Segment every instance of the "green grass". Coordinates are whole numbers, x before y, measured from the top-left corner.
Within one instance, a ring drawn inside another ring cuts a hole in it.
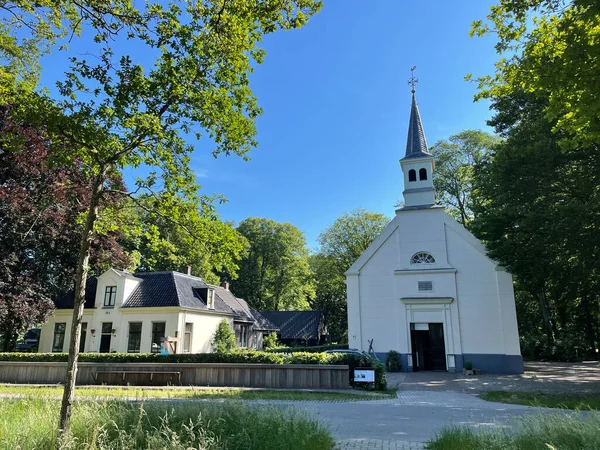
[[[253,407],[239,403],[214,403],[163,402],[131,403],[115,400],[102,402],[83,401],[75,404],[72,420],[70,439],[59,448],[66,450],[109,450],[143,449],[180,450],[192,449],[215,450],[237,449],[254,450],[304,449],[315,450],[330,450],[334,448],[334,441],[329,431],[310,415],[295,410],[270,407]],[[39,450],[54,450],[56,446],[59,402],[40,398],[6,400],[0,403],[0,441],[2,449]]]
[[[595,450],[600,449],[600,416],[596,413],[574,413],[568,414],[539,415],[524,417],[514,429],[510,430],[497,429],[493,430],[473,430],[467,427],[451,427],[441,430],[428,444],[428,450]]]
[[[581,410],[600,410],[600,394],[556,394],[537,392],[514,392],[492,391],[480,395],[480,398],[488,401],[506,403],[553,408]]]
[[[76,389],[76,398],[82,398],[139,399],[165,398],[198,399],[262,400],[308,401],[312,400],[355,401],[369,399],[386,399],[396,394],[392,391],[349,393],[301,391],[281,390],[254,390],[232,389],[213,389],[175,388],[145,389],[138,387],[81,387]],[[42,397],[61,397],[63,390],[62,386],[50,387],[18,386],[2,385],[0,389],[0,394]]]

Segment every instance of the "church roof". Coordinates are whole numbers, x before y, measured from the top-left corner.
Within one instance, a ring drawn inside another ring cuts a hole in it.
[[[403,159],[424,157],[428,157],[432,156],[428,149],[422,124],[414,93],[413,93],[407,141],[406,153]]]

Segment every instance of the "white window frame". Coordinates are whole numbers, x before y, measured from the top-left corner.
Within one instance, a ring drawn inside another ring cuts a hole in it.
[[[184,331],[183,352],[186,353],[191,353],[193,338],[193,325],[195,325],[191,322],[188,322],[184,323]],[[188,325],[190,325],[190,329],[188,332]]]

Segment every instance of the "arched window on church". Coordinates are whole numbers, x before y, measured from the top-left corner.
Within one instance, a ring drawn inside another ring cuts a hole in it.
[[[422,180],[427,180],[427,170],[425,168],[421,168],[419,171],[419,178],[422,182]]]
[[[409,182],[412,182],[417,181],[416,176],[416,171],[414,169],[410,169],[412,170],[409,170]]]
[[[419,252],[414,254],[411,258],[410,263],[413,264],[432,264],[436,262],[434,258],[430,253],[424,252]]]

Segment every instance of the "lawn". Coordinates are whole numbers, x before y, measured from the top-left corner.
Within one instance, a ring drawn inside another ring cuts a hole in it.
[[[512,430],[493,429],[486,429],[474,430],[468,427],[449,427],[442,430],[428,444],[428,450],[595,450],[600,449],[600,415],[596,413],[578,413],[567,414],[537,415],[522,418]]]
[[[322,425],[313,417],[295,409],[271,407],[260,407],[239,403],[221,403],[157,402],[135,403],[111,400],[102,402],[90,401],[75,402],[70,439],[60,448],[72,450],[111,449],[117,450],[138,449],[184,450],[188,449],[219,450],[234,449],[257,450],[301,449],[316,450],[330,450],[334,448],[334,441],[328,429]],[[2,448],[28,450],[52,450],[56,448],[58,413],[60,406],[58,401],[31,397],[26,399],[12,399],[0,403],[0,440]]]
[[[600,410],[600,394],[554,394],[538,392],[514,392],[492,391],[479,395],[482,399],[493,402],[497,402],[554,408],[580,410]]]
[[[75,394],[77,398],[141,399],[211,399],[252,400],[273,400],[306,401],[316,400],[325,401],[349,401],[387,399],[396,394],[390,391],[376,393],[368,392],[345,393],[280,390],[248,390],[231,388],[225,389],[168,388],[114,387],[78,387]],[[0,394],[42,397],[61,397],[63,390],[62,386],[49,387],[19,386],[1,385]]]

